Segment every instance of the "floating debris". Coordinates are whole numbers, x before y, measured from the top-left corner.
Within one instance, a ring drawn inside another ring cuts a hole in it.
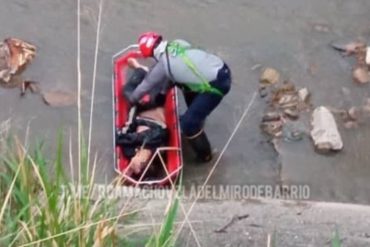
[[[42,94],[44,102],[48,105],[52,106],[53,107],[58,107],[71,106],[76,104],[76,101],[77,97],[75,93],[61,91],[59,90],[55,90],[57,91],[52,91],[46,92]]]
[[[314,143],[316,150],[320,153],[325,153],[331,151],[338,151],[343,149],[343,143],[336,124],[334,117],[330,111],[326,107],[320,106],[313,111],[312,118],[312,126],[311,137]]]
[[[278,71],[272,68],[266,68],[262,73],[261,77],[260,78],[260,82],[263,84],[268,84],[266,85],[274,84],[278,82],[280,78],[280,75]]]

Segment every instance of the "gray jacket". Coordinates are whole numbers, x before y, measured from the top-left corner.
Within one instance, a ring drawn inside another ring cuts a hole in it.
[[[164,90],[166,90],[171,86],[170,81],[186,85],[190,83],[193,84],[199,84],[204,82],[194,73],[184,61],[183,58],[170,52],[166,52],[167,46],[167,42],[162,42],[160,46],[156,48],[154,55],[157,61],[145,78],[132,94],[129,99],[132,103],[138,102],[141,98],[143,96],[155,87],[160,87]],[[224,63],[221,58],[200,49],[190,47],[192,46],[187,42],[183,40],[174,40],[182,46],[188,48],[186,51],[186,55],[204,79],[210,82],[216,79],[218,72],[224,65]]]

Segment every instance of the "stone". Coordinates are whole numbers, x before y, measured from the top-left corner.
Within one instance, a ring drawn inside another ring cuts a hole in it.
[[[312,115],[312,120],[311,125],[312,123],[311,137],[313,141],[317,151],[321,152],[322,151],[326,151],[331,150],[338,151],[343,149],[343,144],[342,139],[338,130],[336,122],[331,112],[324,106],[320,106],[315,109]]]
[[[351,107],[348,111],[348,115],[351,120],[358,120],[361,114],[361,109],[360,109],[357,107]]]
[[[348,121],[344,123],[344,127],[347,129],[353,129],[358,127],[358,123],[354,121]]]
[[[274,84],[278,82],[280,78],[280,75],[278,71],[272,68],[266,68],[262,73],[261,77],[260,78],[260,82],[263,84]]]
[[[368,69],[365,67],[356,67],[353,71],[353,80],[358,83],[360,84],[364,84],[370,82],[370,77]]]
[[[307,88],[303,88],[299,90],[298,89],[298,93],[299,99],[303,102],[307,102],[310,95],[310,94]]]

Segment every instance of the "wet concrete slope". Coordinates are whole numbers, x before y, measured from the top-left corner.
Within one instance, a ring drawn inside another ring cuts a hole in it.
[[[114,175],[112,167],[111,58],[115,52],[135,41],[140,31],[157,30],[170,39],[180,37],[189,40],[222,56],[232,69],[234,81],[232,90],[221,105],[209,118],[206,129],[215,150],[219,153],[258,86],[259,70],[250,69],[257,64],[274,67],[299,86],[306,86],[312,91],[314,105],[343,105],[359,104],[363,97],[368,96],[368,86],[359,87],[352,84],[350,76],[350,64],[329,48],[328,43],[336,39],[370,35],[368,11],[370,2],[365,0],[348,1],[342,0],[318,1],[271,0],[251,1],[247,0],[227,1],[210,0],[198,1],[193,0],[177,1],[105,1],[103,15],[95,100],[93,149],[99,156],[98,181],[110,180]],[[293,145],[285,144],[281,161],[272,147],[260,132],[258,125],[265,104],[262,99],[257,98],[222,159],[210,182],[214,184],[275,184],[282,180],[294,183],[310,183],[314,199],[362,202],[369,202],[366,180],[370,171],[366,145],[369,126],[354,132],[344,132],[345,151],[335,156],[323,157],[314,154],[309,143],[304,142]],[[38,1],[2,0],[0,9],[1,37],[14,36],[28,40],[39,47],[38,57],[25,73],[27,77],[39,81],[43,90],[59,89],[69,91],[77,91],[76,54],[77,47],[76,2],[71,0],[62,1],[42,0]],[[19,99],[17,90],[0,89],[1,120],[12,119],[13,127],[21,133],[30,122],[31,139],[46,138],[48,150],[53,148],[57,130],[62,127],[67,137],[69,128],[75,135],[77,122],[75,107],[53,108],[44,105],[38,96],[28,95],[23,99]],[[98,1],[82,0],[81,19],[81,49],[83,89],[83,118],[86,125],[88,120],[98,7]],[[189,184],[193,182],[202,183],[212,164],[199,167],[192,162],[190,153],[185,159],[190,161],[185,168],[185,181]],[[343,102],[342,87],[350,88],[350,96]],[[314,29],[316,24],[325,25],[326,30]]]

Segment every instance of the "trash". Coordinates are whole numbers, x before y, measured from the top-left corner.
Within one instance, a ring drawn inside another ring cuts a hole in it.
[[[28,88],[33,92],[38,92],[39,90],[36,82],[31,81],[27,81],[23,79],[19,75],[34,58],[36,53],[36,47],[31,44],[16,38],[8,38],[0,43],[0,82],[2,87],[9,88],[20,86],[21,90],[21,96],[23,96]]]
[[[262,130],[264,132],[269,135],[273,137],[278,137],[282,135],[283,121],[279,113],[277,112],[267,112],[263,117],[261,122],[260,127]]]
[[[285,109],[284,112],[284,114],[288,117],[293,120],[297,120],[299,117],[299,111],[295,108],[296,109],[292,109],[288,108],[290,109]]]
[[[54,91],[50,91],[42,94],[43,98],[43,99],[46,104],[51,106],[54,107],[61,107],[74,105],[76,102],[77,97],[75,93],[71,93],[58,90]]]
[[[320,106],[313,111],[312,118],[312,123],[311,137],[318,152],[327,152],[331,150],[338,151],[343,148],[343,143],[341,137],[337,128],[337,125],[334,118],[332,114],[326,107]]]
[[[368,69],[365,67],[355,67],[353,71],[353,80],[358,83],[363,84],[370,82],[370,77]]]
[[[266,68],[263,72],[260,78],[260,82],[263,84],[274,84],[278,82],[280,78],[280,75],[278,71],[272,68]]]
[[[298,89],[298,94],[300,101],[305,103],[307,102],[310,95],[310,94],[307,88],[303,88],[299,90]]]
[[[8,38],[0,43],[0,78],[3,82],[7,83],[11,80],[12,76],[20,72],[25,68],[27,64],[31,62],[35,56],[36,52],[36,47],[31,44],[16,38]]]

